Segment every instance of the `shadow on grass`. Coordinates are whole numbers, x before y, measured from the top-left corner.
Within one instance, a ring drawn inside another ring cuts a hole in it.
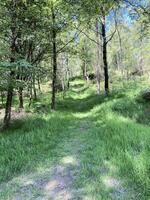
[[[88,120],[92,121],[94,124],[86,129],[84,136],[81,136],[81,129],[79,133],[75,124],[81,123],[81,120],[71,115],[71,112],[88,112],[95,106],[110,101],[114,98],[123,98],[119,95],[113,92],[109,97],[93,95],[82,99],[78,99],[68,98],[58,103],[58,111],[47,116],[43,117],[41,116],[27,119],[14,124],[13,129],[9,130],[7,135],[0,140],[0,156],[2,161],[0,170],[1,176],[1,181],[6,181],[20,174],[25,171],[29,172],[36,172],[38,166],[50,167],[61,161],[64,150],[64,141],[66,141],[73,136],[69,135],[74,131],[79,135],[84,138],[85,142],[81,141],[86,145],[80,151],[81,170],[80,175],[78,173],[79,185],[87,191],[87,196],[91,195],[91,188],[94,195],[98,198],[102,193],[102,198],[108,199],[111,189],[118,191],[117,195],[112,198],[117,199],[120,195],[125,195],[125,189],[121,190],[120,186],[116,186],[117,179],[108,173],[104,162],[112,163],[111,170],[114,164],[117,167],[118,171],[112,171],[113,175],[117,175],[122,176],[123,179],[126,178],[128,183],[135,187],[139,199],[143,199],[148,197],[148,189],[149,177],[148,173],[149,169],[149,165],[144,161],[149,159],[149,129],[136,124],[120,117],[111,116],[111,110],[109,114],[100,108],[94,113],[88,116]],[[123,115],[126,110],[125,118],[129,116],[129,110],[131,109],[133,117],[134,113],[137,109],[132,101],[125,99],[119,99],[112,107],[113,111],[119,113],[121,108]],[[70,150],[66,152],[66,155],[70,155]],[[131,196],[136,199],[137,195],[133,197],[133,190]],[[61,144],[61,148],[57,147]],[[130,197],[125,199],[131,199]]]
[[[70,115],[62,115],[58,113],[52,113],[49,117],[45,118],[41,116],[42,117],[31,117],[27,119],[23,120],[18,120],[12,125],[11,129],[6,130],[5,133],[0,135],[0,156],[1,160],[0,175],[0,181],[7,181],[27,170],[28,172],[36,170],[35,166],[46,161],[50,161],[54,160],[59,159],[59,156],[55,150],[57,149],[57,145],[63,142],[70,134],[69,130],[74,126],[74,122],[75,118]]]
[[[76,84],[72,85],[71,89],[72,88],[79,89],[85,86],[85,84],[83,83],[79,83],[81,84]]]
[[[58,101],[57,103],[57,107],[59,111],[76,112],[87,112],[94,108],[95,106],[100,105],[107,102],[112,101],[114,98],[119,99],[123,97],[123,95],[118,93],[119,92],[112,92],[114,93],[110,93],[109,96],[106,96],[102,94],[100,95],[90,95],[84,98],[79,99],[67,98],[62,101]]]
[[[72,88],[71,92],[72,91],[76,93],[83,93],[89,89],[89,87],[84,87],[82,88],[81,88],[77,90],[73,88]]]
[[[62,101],[58,101],[57,104],[57,106],[58,110],[62,111],[73,112],[86,112],[90,111],[93,107],[101,103],[102,103],[104,98],[101,97],[97,95],[92,95],[94,96],[89,96],[83,99],[78,99],[68,98]]]
[[[150,125],[150,106],[148,102],[144,101],[139,101],[135,99],[126,98],[118,101],[113,105],[112,110],[120,115],[124,116],[136,121],[138,123],[140,123],[146,125]]]
[[[111,182],[111,177],[116,176],[121,178],[121,182],[125,184],[124,185],[121,190],[117,187],[119,189],[116,197],[109,199],[131,199],[131,197],[134,199],[148,199],[149,195],[149,185],[150,181],[149,170],[149,165],[146,160],[149,160],[149,148],[148,146],[150,138],[149,136],[150,128],[141,125],[129,120],[128,119],[113,115],[111,117],[111,113],[107,113],[100,114],[101,110],[100,110],[88,119],[92,121],[95,116],[94,124],[94,125],[85,139],[86,147],[83,154],[81,155],[81,159],[84,163],[82,171],[80,176],[84,183],[80,183],[85,188],[85,184],[84,176],[93,183],[89,187],[94,188],[95,194],[97,193],[96,189],[100,188],[102,195],[104,189],[100,186],[99,180],[104,180],[103,177],[109,178],[105,183],[115,189],[115,183]],[[113,171],[111,173],[106,173],[107,169],[104,164],[104,160],[112,165],[110,166]],[[101,114],[104,117],[101,122]],[[127,194],[132,196],[125,196],[123,196]],[[108,196],[105,197],[107,200]]]

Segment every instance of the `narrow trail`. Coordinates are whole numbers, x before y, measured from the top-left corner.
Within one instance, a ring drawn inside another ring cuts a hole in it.
[[[79,176],[80,166],[80,153],[83,149],[84,146],[81,140],[81,135],[76,134],[76,132],[80,132],[80,134],[84,134],[89,128],[87,122],[82,120],[75,123],[72,127],[65,131],[70,131],[70,137],[66,139],[61,143],[57,147],[57,152],[60,152],[60,160],[56,162],[49,166],[43,167],[36,172],[31,174],[23,174],[19,176],[14,178],[6,184],[6,183],[2,184],[0,188],[0,192],[2,191],[7,194],[7,189],[13,195],[7,200],[29,200],[33,199],[40,200],[71,200],[80,199],[80,193],[78,197],[79,192],[74,186],[76,178]],[[82,96],[80,92],[80,88],[74,91],[77,95],[80,93],[79,99],[81,100]],[[83,105],[77,104],[79,109]]]
[[[72,131],[72,136],[66,140],[62,142],[64,143],[58,145],[57,149],[60,153],[60,161],[52,165],[44,167],[44,166],[36,172],[31,174],[25,174],[15,178],[6,184],[1,185],[0,191],[7,193],[7,188],[10,192],[11,189],[12,196],[7,200],[29,200],[33,199],[40,200],[73,200],[78,199],[78,190],[74,189],[74,184],[76,179],[79,175],[80,167],[80,152],[83,148],[83,145],[80,140],[79,136],[75,134],[76,130],[75,128],[69,131]],[[81,129],[81,134],[83,134],[83,128],[84,124],[81,123],[78,128]]]
[[[44,165],[43,162],[41,166],[36,172],[27,174],[23,174],[0,186],[0,192],[3,191],[6,195],[8,190],[10,194],[11,194],[9,198],[1,200],[68,200],[120,200],[125,200],[126,193],[126,189],[122,185],[121,181],[115,178],[110,176],[110,169],[108,169],[108,166],[99,166],[98,170],[101,178],[101,182],[103,178],[103,183],[104,187],[112,189],[113,191],[110,196],[106,190],[106,197],[92,196],[88,190],[92,190],[92,181],[94,181],[92,178],[84,177],[85,180],[85,189],[76,184],[77,180],[80,178],[82,169],[84,166],[82,162],[81,157],[84,153],[88,147],[88,140],[91,136],[91,131],[94,127],[93,121],[88,120],[88,113],[90,113],[90,109],[88,108],[87,112],[79,111],[87,104],[84,101],[84,94],[82,91],[86,89],[81,87],[73,88],[75,98],[76,99],[72,101],[78,101],[78,103],[73,111],[71,109],[70,114],[73,116],[78,116],[78,117],[74,124],[65,131],[70,133],[70,136],[66,138],[59,143],[56,148],[59,158],[50,164]],[[88,173],[92,168],[92,156],[90,162],[90,166],[85,166],[85,170],[90,170],[86,172]],[[90,185],[86,185],[88,183]],[[95,187],[93,190],[95,191]],[[105,191],[102,192],[105,193]]]

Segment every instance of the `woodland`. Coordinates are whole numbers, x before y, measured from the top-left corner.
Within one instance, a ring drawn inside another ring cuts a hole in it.
[[[150,0],[0,0],[0,200],[125,200],[150,200]]]

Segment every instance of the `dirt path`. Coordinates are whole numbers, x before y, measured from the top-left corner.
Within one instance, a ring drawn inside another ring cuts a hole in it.
[[[23,174],[0,186],[0,193],[3,192],[3,199],[0,195],[0,200],[83,200],[102,200],[101,197],[96,198],[96,191],[93,195],[93,191],[95,191],[96,184],[95,183],[92,185],[92,175],[89,179],[88,175],[85,175],[84,180],[85,181],[80,188],[80,186],[76,186],[76,180],[81,178],[80,177],[82,169],[82,160],[81,156],[84,155],[84,150],[86,151],[88,140],[91,136],[93,123],[92,121],[88,120],[88,114],[82,113],[78,113],[74,112],[73,115],[78,116],[77,119],[76,124],[74,124],[67,130],[71,135],[60,142],[54,150],[54,157],[57,150],[56,159],[50,163],[42,162],[40,167],[33,173],[27,174]],[[108,166],[101,166],[100,164],[99,169],[100,177],[98,173],[97,175],[102,183],[102,190],[98,194],[99,196],[101,192],[109,197],[103,200],[124,200],[130,198],[125,198],[126,194],[126,190],[123,186],[121,181],[114,177],[110,175],[110,170]],[[92,156],[87,162],[91,166],[83,166],[88,172],[95,167],[92,163]],[[94,186],[92,190],[90,191],[89,185]],[[108,190],[104,191],[104,188],[111,190],[108,194]],[[78,107],[82,106],[82,102],[77,105]]]
[[[58,162],[54,162],[53,164],[46,167],[42,165],[41,169],[38,169],[35,173],[29,174],[23,174],[13,179],[7,183],[2,184],[0,187],[0,192],[4,193],[3,198],[5,200],[29,200],[33,199],[38,200],[68,200],[79,199],[76,190],[74,186],[76,178],[79,176],[80,166],[79,152],[83,146],[80,141],[80,137],[74,133],[76,130],[75,127],[72,131],[72,137],[68,138],[60,144],[58,146],[57,152],[60,151],[60,159]],[[81,125],[81,133],[82,133],[84,125]],[[4,196],[7,196],[7,191],[9,194],[9,198]]]

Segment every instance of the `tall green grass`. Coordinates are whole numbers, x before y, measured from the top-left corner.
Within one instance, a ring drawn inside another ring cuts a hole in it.
[[[33,108],[35,114],[24,120],[21,120],[14,123],[11,129],[0,135],[0,181],[4,184],[15,177],[27,173],[36,172],[38,168],[43,168],[50,167],[60,162],[63,156],[73,154],[72,150],[73,146],[70,142],[76,139],[77,143],[75,147],[80,166],[77,173],[74,187],[76,191],[75,199],[97,199],[95,200],[126,199],[146,200],[150,199],[150,118],[149,103],[140,99],[140,92],[145,86],[145,82],[136,82],[124,83],[123,87],[117,85],[112,93],[107,98],[103,95],[99,96],[95,94],[95,85],[87,85],[82,81],[78,80],[72,82],[71,90],[67,93],[64,100],[59,98],[57,104],[57,111],[51,113],[47,107],[41,105],[48,105],[49,97],[45,95],[45,98],[34,103]],[[13,185],[8,187],[12,190]],[[8,196],[10,195],[8,189]],[[68,146],[65,144],[71,144]]]

